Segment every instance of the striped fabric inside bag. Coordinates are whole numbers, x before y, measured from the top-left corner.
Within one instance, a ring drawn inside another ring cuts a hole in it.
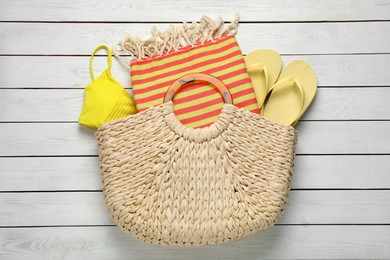
[[[234,36],[227,36],[217,40],[205,42],[196,46],[189,46],[182,48],[177,51],[157,57],[140,60],[133,60],[131,64],[131,78],[135,102],[139,113],[149,107],[158,105],[162,103],[166,90],[177,78],[190,73],[204,73],[209,74],[218,78],[227,86],[232,96],[234,104],[240,108],[244,108],[255,113],[259,113],[256,98],[246,68],[241,51]],[[174,99],[175,111],[176,115],[183,125],[194,128],[206,127],[216,121],[223,105],[222,95],[212,86],[200,82],[198,83],[189,85],[179,90]]]

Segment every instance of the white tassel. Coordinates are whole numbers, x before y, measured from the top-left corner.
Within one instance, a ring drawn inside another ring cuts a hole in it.
[[[170,26],[164,31],[159,31],[155,26],[151,30],[151,38],[144,40],[137,37],[125,36],[123,40],[118,45],[122,46],[121,51],[131,55],[131,57],[141,60],[162,55],[174,51],[179,51],[181,47],[191,46],[193,47],[198,44],[203,44],[207,41],[213,41],[217,38],[234,35],[236,34],[239,21],[239,17],[237,13],[234,19],[226,28],[221,17],[218,17],[216,21],[213,20],[206,16],[201,17],[200,23],[193,22],[189,25],[186,21],[180,26]],[[116,47],[113,47],[113,54],[123,63],[125,62],[120,56]]]

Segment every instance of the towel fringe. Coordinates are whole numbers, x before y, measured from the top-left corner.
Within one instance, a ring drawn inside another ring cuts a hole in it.
[[[238,14],[236,14],[234,20],[229,25],[225,26],[222,18],[218,17],[216,21],[206,16],[202,17],[199,23],[195,22],[189,23],[185,22],[180,26],[169,26],[166,30],[162,31],[158,30],[155,26],[151,29],[151,38],[144,40],[136,36],[126,35],[117,45],[112,47],[113,52],[116,57],[124,63],[123,59],[120,57],[120,53],[130,55],[132,59],[141,60],[158,56],[174,51],[178,52],[180,48],[188,46],[194,46],[199,44],[203,44],[207,41],[212,41],[221,37],[235,35],[237,31],[239,20]]]

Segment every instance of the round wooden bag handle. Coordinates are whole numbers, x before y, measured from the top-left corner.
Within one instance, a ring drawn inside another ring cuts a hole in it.
[[[199,81],[210,83],[218,89],[221,93],[225,104],[233,104],[232,98],[230,93],[229,91],[222,81],[215,77],[207,74],[199,73],[191,73],[193,74],[188,74],[183,76],[175,81],[168,89],[165,95],[164,99],[164,103],[168,102],[173,100],[173,97],[178,90],[183,86],[190,83],[194,82]]]

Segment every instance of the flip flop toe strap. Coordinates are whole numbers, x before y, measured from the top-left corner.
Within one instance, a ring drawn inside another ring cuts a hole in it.
[[[268,92],[268,88],[270,75],[266,65],[259,63],[255,63],[257,64],[253,64],[247,68],[247,71],[249,75],[253,78],[251,75],[254,73],[263,73],[265,78],[265,89],[266,93]],[[261,103],[258,104],[260,109],[262,107],[264,102],[265,98],[264,98]]]
[[[292,123],[291,121],[291,125],[295,125],[297,122],[301,117],[303,113],[304,104],[305,102],[305,98],[304,89],[299,79],[295,78],[287,78],[280,81],[279,81],[275,84],[269,89],[268,94],[266,100],[270,98],[271,98],[272,92],[273,90],[281,88],[290,87],[294,86],[293,87],[297,88],[300,94],[301,102],[300,112],[299,113],[293,121]]]

